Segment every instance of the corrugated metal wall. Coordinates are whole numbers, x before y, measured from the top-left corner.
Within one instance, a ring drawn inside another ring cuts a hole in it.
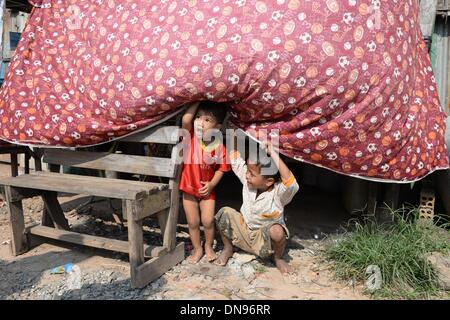
[[[437,83],[438,83],[439,96],[444,107],[446,107],[448,111],[450,101],[449,100],[448,90],[449,80],[449,68],[450,64],[449,60],[450,56],[449,54],[450,48],[450,20],[447,24],[445,20],[441,17],[436,20],[435,31],[433,37],[433,43],[431,55],[432,55],[433,65]]]
[[[440,97],[441,103],[448,114],[450,114],[450,17],[437,16],[431,53],[432,60]],[[447,120],[447,127],[446,138],[447,144],[450,148],[450,116]]]

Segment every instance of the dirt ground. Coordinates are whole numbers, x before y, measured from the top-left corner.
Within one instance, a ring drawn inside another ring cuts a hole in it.
[[[236,252],[226,267],[219,267],[202,260],[198,265],[191,265],[184,261],[143,289],[135,290],[130,286],[127,256],[93,249],[54,243],[44,243],[17,257],[12,257],[9,248],[9,231],[6,205],[2,201],[0,211],[0,299],[147,299],[151,300],[174,299],[230,299],[234,300],[247,299],[263,300],[282,299],[369,299],[362,294],[363,288],[361,283],[344,283],[334,280],[327,263],[323,261],[320,253],[324,243],[323,237],[338,230],[348,217],[331,198],[321,202],[321,211],[316,210],[320,198],[312,190],[304,191],[288,209],[288,223],[292,237],[288,244],[285,257],[296,271],[296,275],[283,277],[270,261],[263,261],[243,252]],[[74,230],[90,234],[126,240],[126,228],[116,223],[112,217],[112,212],[119,210],[120,204],[103,199],[81,196],[61,195],[59,199],[71,226]],[[40,223],[43,205],[40,197],[24,200],[26,225]],[[235,183],[230,177],[221,191],[217,190],[221,200],[217,206],[228,205],[239,208],[239,189],[226,187],[227,183]],[[155,221],[149,220],[144,227],[144,239],[152,244],[161,242],[159,230]],[[190,247],[187,225],[180,219],[177,234],[178,241],[185,241],[187,255]],[[66,274],[50,274],[51,269],[72,262],[76,267],[73,272]],[[9,167],[2,164],[0,168],[0,174],[9,175]],[[216,250],[221,250],[221,244],[217,243]]]

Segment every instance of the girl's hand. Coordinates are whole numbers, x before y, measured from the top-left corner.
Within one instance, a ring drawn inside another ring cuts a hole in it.
[[[201,182],[203,185],[203,187],[199,189],[199,194],[204,197],[208,197],[210,195],[214,188],[213,184],[210,182],[201,181]]]

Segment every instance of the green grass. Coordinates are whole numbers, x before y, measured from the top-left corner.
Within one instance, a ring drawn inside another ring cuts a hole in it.
[[[425,223],[417,221],[418,211],[415,207],[392,212],[394,224],[380,226],[373,222],[361,224],[357,223],[354,230],[346,234],[341,238],[331,242],[325,250],[325,257],[332,262],[333,270],[339,279],[348,280],[367,281],[366,270],[368,266],[375,265],[379,267],[382,275],[382,283],[380,289],[372,291],[366,289],[366,293],[376,298],[415,299],[430,299],[438,297],[441,293],[434,270],[426,259],[427,254],[434,252],[448,253],[450,249],[450,232],[432,223]]]

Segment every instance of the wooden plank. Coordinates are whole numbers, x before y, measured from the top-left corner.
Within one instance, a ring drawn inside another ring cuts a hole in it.
[[[12,255],[16,256],[22,254],[28,250],[27,241],[25,233],[25,224],[24,219],[22,201],[11,201],[12,187],[8,186],[5,186],[5,193],[6,199],[8,203],[9,225],[10,232],[11,236],[11,251]]]
[[[10,49],[10,32],[12,31],[16,31],[13,29],[12,22],[11,9],[4,9],[3,14],[3,27],[2,48],[2,60],[11,59],[12,55],[12,53]]]
[[[122,202],[122,218],[125,222],[126,221],[128,220],[127,213],[127,200],[123,199]]]
[[[138,271],[139,266],[144,263],[143,233],[142,224],[142,220],[136,221],[133,219],[128,219],[128,236],[129,250],[130,272],[132,285],[137,281]],[[132,217],[138,215],[138,212],[143,208],[138,208],[136,202],[131,200],[126,200],[126,217]]]
[[[164,126],[160,127],[153,128],[131,135],[125,137],[119,140],[121,141],[128,142],[149,143],[172,144],[178,143],[179,139],[179,126]]]
[[[46,191],[42,194],[42,198],[44,202],[46,211],[51,218],[54,224],[57,229],[69,230],[70,228],[67,220],[64,215],[64,213],[58,201],[56,192]],[[47,224],[43,220],[43,225]]]
[[[27,229],[27,233],[40,239],[44,238],[71,243],[73,244],[91,247],[116,252],[129,253],[129,242],[124,241],[89,235],[63,230],[59,230],[54,228],[37,225],[39,226],[34,226]],[[159,246],[155,246],[143,245],[144,257],[157,257],[166,252],[167,252],[166,248]]]
[[[158,278],[180,262],[184,260],[185,256],[184,249],[184,243],[181,243],[176,246],[174,250],[167,253],[157,258],[154,258],[141,265],[137,268],[137,272],[134,278],[132,276],[132,286],[136,288],[143,288],[149,283],[153,281]]]
[[[14,201],[19,201],[25,199],[30,198],[41,195],[42,191],[40,190],[24,188],[14,187],[11,191],[11,201],[16,202]],[[2,183],[2,179],[0,179],[0,186]]]
[[[131,199],[142,198],[146,195],[154,192],[152,185],[148,183],[148,189],[140,188],[127,180],[109,179],[109,182],[104,178],[81,176],[69,179],[67,174],[61,174],[53,173],[54,176],[40,172],[36,172],[28,175],[23,175],[12,178],[4,178],[0,179],[0,184],[26,188],[53,191],[77,194],[83,194],[120,199]]]
[[[142,210],[135,212],[136,216],[131,217],[135,220],[140,220],[159,212],[165,209],[170,207],[171,203],[170,198],[170,194],[171,194],[170,190],[164,190],[157,193],[158,194],[153,194],[146,196],[142,199],[139,199],[139,201],[142,201]],[[132,219],[131,218],[127,216],[128,219]]]
[[[115,185],[119,181],[123,181],[127,188],[132,188],[136,190],[148,190],[148,194],[156,193],[160,191],[169,189],[169,184],[163,183],[149,182],[132,180],[120,179],[109,178],[97,177],[93,178],[100,179],[104,179],[102,183],[109,184],[114,183]],[[81,182],[85,180],[86,176],[72,174],[68,174],[64,173],[64,177],[68,179],[76,179]],[[51,176],[55,177],[63,174],[51,172],[38,172],[32,174],[46,176]]]
[[[55,164],[59,164],[68,166],[101,170],[107,170],[120,172],[141,174],[146,175],[172,178],[174,174],[173,166],[169,158],[163,158],[143,156],[119,154],[104,152],[77,151],[57,149],[46,149],[44,153],[44,162]]]
[[[170,200],[170,208],[167,216],[167,220],[164,227],[163,238],[163,242],[164,246],[171,250],[175,249],[176,243],[176,231],[178,220],[180,200],[179,194],[179,184],[181,173],[181,160],[183,156],[181,153],[182,149],[182,144],[178,143],[172,150],[172,160],[175,164],[174,171],[174,179],[170,180],[171,191]]]

